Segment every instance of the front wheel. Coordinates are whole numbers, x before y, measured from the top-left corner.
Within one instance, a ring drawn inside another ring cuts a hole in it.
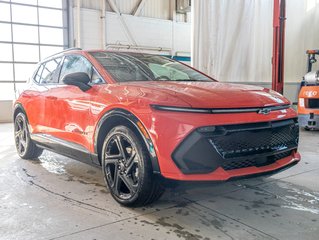
[[[140,137],[135,134],[131,129],[125,126],[116,126],[107,135],[104,141],[102,153],[102,166],[105,180],[114,199],[121,204],[127,206],[134,207],[146,205],[158,199],[164,191],[163,188],[153,174],[150,159],[146,148]]]
[[[40,148],[35,145],[31,139],[30,136],[27,123],[26,116],[24,113],[18,113],[14,120],[14,133],[15,143],[18,155],[23,159],[35,159],[41,155],[43,151],[44,150]]]

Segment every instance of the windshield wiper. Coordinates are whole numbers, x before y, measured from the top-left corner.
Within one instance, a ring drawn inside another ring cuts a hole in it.
[[[172,81],[197,81],[199,80],[191,79],[177,79],[175,80]]]
[[[171,81],[199,81],[200,82],[201,81],[210,82],[210,80],[203,80],[189,79],[178,79],[174,80]]]

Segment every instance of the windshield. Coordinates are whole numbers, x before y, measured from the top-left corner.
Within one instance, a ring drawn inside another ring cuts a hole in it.
[[[111,52],[91,52],[90,54],[106,69],[117,82],[142,81],[212,81],[214,80],[194,70],[193,69],[178,62],[163,56],[159,56],[147,54],[135,53]]]

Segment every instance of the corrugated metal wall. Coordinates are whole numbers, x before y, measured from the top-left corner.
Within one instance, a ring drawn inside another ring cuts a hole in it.
[[[80,0],[81,4],[82,9],[83,8],[92,9],[98,10],[101,9],[102,5],[102,1],[100,0]],[[73,6],[77,6],[77,1],[75,0],[73,0]]]
[[[136,7],[140,1],[138,0],[114,0],[115,4],[118,8],[121,13],[127,14],[131,14],[132,12]],[[109,6],[108,1],[106,1],[107,11],[112,11],[111,7]]]
[[[151,17],[165,19],[169,19],[170,17],[170,0],[150,0],[146,1],[144,9],[141,11],[141,15],[145,16],[146,17]]]
[[[172,16],[171,3],[172,0],[146,0],[145,5],[141,12],[139,16],[146,17],[162,19],[171,20]],[[138,5],[141,0],[114,0],[114,2],[121,13],[126,14],[131,14]],[[102,6],[102,0],[81,0],[81,7],[83,8],[100,10]],[[176,21],[183,22],[190,22],[189,14],[180,14],[176,13]],[[103,0],[106,1],[106,10],[112,12],[112,10],[107,0]],[[73,6],[76,6],[77,1],[73,0]]]

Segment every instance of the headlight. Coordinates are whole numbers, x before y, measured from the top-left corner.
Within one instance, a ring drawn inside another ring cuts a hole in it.
[[[152,108],[158,110],[166,111],[183,112],[200,113],[211,113],[211,110],[209,109],[192,108],[186,107],[167,106],[158,105],[151,105]]]
[[[243,108],[227,108],[223,109],[219,108],[209,108],[211,109],[203,108],[194,108],[184,107],[170,106],[156,105],[152,104],[154,105],[150,105],[153,109],[163,111],[183,112],[194,113],[218,114],[237,113],[246,113],[253,112],[267,114],[271,112],[272,111],[282,110],[290,108],[292,106],[289,104],[280,105],[274,106],[263,107]]]

